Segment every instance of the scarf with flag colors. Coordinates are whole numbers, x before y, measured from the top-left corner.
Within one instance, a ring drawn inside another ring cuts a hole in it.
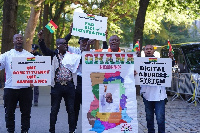
[[[45,27],[52,33],[56,32],[55,31],[55,29],[59,28],[58,27],[51,19],[49,22]]]
[[[137,41],[132,51],[133,52],[140,51],[140,46],[139,41]]]

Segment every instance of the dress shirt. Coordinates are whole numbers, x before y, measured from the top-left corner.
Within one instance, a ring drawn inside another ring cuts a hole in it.
[[[33,57],[34,55],[27,51],[23,49],[21,52],[14,50],[16,49],[12,49],[9,51],[5,52],[5,53],[0,55],[0,70],[4,69],[5,67],[6,77],[5,88],[8,88],[17,89],[31,87],[29,86],[12,86],[12,71],[13,73],[12,68],[12,57]]]

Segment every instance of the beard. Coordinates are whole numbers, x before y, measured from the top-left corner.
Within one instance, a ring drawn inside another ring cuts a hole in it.
[[[22,44],[21,46],[17,46],[16,44],[15,48],[18,49],[23,49],[23,48]]]

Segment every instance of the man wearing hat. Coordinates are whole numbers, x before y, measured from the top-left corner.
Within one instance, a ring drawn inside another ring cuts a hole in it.
[[[34,104],[32,105],[37,106],[38,106],[38,102],[39,92],[39,87],[38,86],[34,86]],[[39,47],[38,45],[34,44],[32,44],[32,49],[31,53],[35,56],[41,56],[41,54],[37,51]]]

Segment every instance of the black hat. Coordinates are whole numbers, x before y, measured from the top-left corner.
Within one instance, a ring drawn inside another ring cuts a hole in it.
[[[78,42],[80,45],[80,40],[89,40],[89,38],[80,37]]]
[[[32,44],[32,50],[36,50],[40,47],[38,45],[34,44]]]

